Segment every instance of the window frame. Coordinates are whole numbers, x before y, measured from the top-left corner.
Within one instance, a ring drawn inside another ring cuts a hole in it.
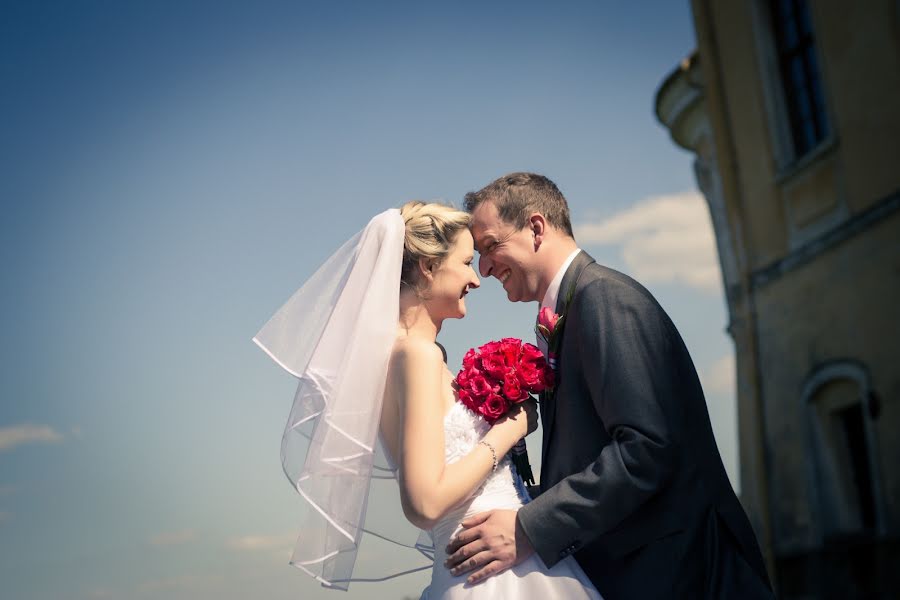
[[[836,452],[822,444],[828,436],[823,418],[835,418],[841,411],[858,404],[862,411],[866,453],[875,521],[869,529],[863,523],[863,508],[859,507],[859,517],[861,525],[857,530],[847,530],[839,536],[880,537],[886,535],[887,516],[880,473],[880,456],[872,404],[875,399],[868,372],[860,363],[848,360],[825,363],[813,371],[804,384],[800,397],[807,413],[808,433],[809,470],[808,474],[815,536],[820,545],[841,538],[828,536],[829,532],[838,528],[840,518],[835,518],[833,522],[825,522],[829,517],[824,507],[827,501],[823,487],[825,473],[835,457],[824,453]],[[827,406],[821,405],[817,393],[827,385],[838,381],[847,381],[855,385],[858,392],[855,398],[832,402]],[[840,488],[847,489],[848,481],[831,481]],[[832,505],[841,505],[840,498],[835,498]]]

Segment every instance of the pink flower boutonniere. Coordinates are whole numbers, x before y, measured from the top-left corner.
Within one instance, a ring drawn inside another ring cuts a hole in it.
[[[566,295],[562,314],[557,314],[548,306],[541,308],[539,312],[535,332],[545,341],[547,348],[547,363],[554,375],[553,383],[541,395],[541,399],[552,399],[558,379],[557,370],[561,337],[566,318],[566,313],[573,297],[577,280],[573,280]]]
[[[560,315],[556,313],[549,307],[543,307],[540,311],[538,317],[538,321],[536,325],[536,333],[543,339],[547,346],[548,352],[547,361],[551,367],[555,372],[560,335],[565,318],[565,315]]]
[[[538,332],[548,344],[556,337],[556,332],[564,317],[554,312],[549,306],[545,306],[540,311],[538,317],[538,322],[536,328]]]

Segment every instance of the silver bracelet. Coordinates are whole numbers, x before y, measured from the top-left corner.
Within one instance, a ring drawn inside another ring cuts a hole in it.
[[[492,457],[493,464],[492,469],[492,473],[495,472],[498,466],[498,461],[497,454],[496,450],[494,446],[488,442],[484,440],[480,440],[478,443],[486,446],[490,450]]]

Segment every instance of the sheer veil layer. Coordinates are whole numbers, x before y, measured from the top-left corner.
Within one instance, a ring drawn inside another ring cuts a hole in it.
[[[296,293],[276,312],[253,339],[276,362],[299,380],[282,441],[281,457],[285,474],[309,508],[290,562],[328,586],[347,590],[354,570],[363,532],[366,514],[375,478],[395,479],[396,471],[389,466],[376,465],[381,410],[388,364],[397,329],[401,269],[405,231],[404,221],[398,209],[390,209],[374,217],[365,228],[337,250]],[[391,537],[411,536],[412,526],[407,524],[404,532],[391,527]],[[418,549],[420,544],[401,544]]]

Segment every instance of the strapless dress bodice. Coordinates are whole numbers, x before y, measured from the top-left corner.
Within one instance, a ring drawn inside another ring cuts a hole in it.
[[[508,456],[502,456],[499,461],[497,468],[473,494],[441,519],[431,530],[435,548],[435,560],[443,562],[446,557],[442,552],[451,538],[458,531],[461,520],[478,513],[495,509],[517,509],[524,505],[529,499],[521,480],[516,473]],[[490,429],[490,425],[480,416],[470,411],[462,404],[457,401],[444,417],[445,463],[451,464],[466,456],[478,443]]]
[[[549,570],[535,553],[514,567],[474,585],[466,584],[467,573],[454,577],[444,565],[446,559],[445,546],[461,529],[460,522],[469,516],[485,511],[499,509],[519,509],[530,500],[526,490],[508,457],[502,457],[497,468],[471,496],[462,502],[436,524],[431,531],[435,552],[430,585],[422,593],[421,600],[545,600],[549,598],[564,598],[574,600],[603,600],[572,556],[566,557]],[[445,451],[446,464],[450,464],[469,454],[491,427],[482,417],[471,412],[460,403],[456,403],[444,417]]]

